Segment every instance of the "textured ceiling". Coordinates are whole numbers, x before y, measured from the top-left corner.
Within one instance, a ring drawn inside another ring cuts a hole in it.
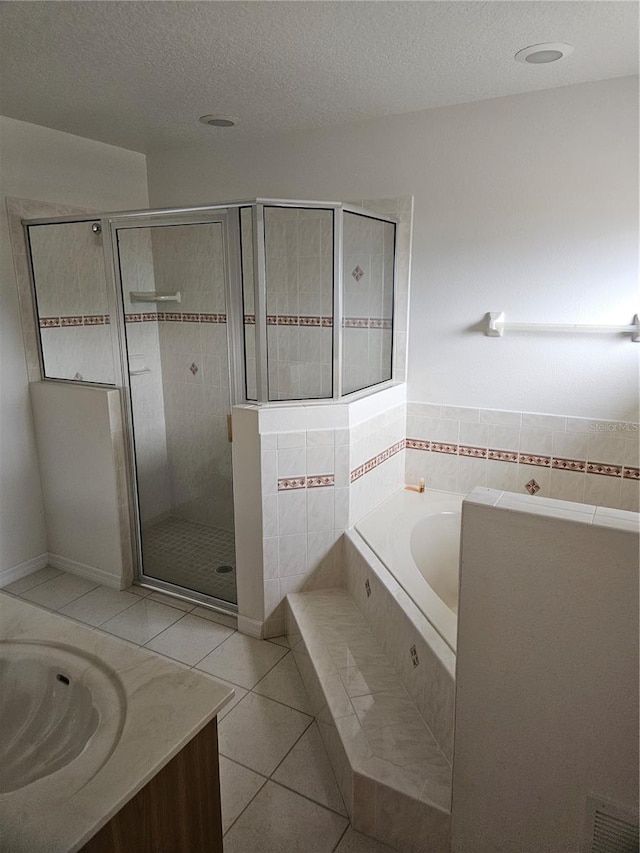
[[[589,81],[630,75],[638,73],[638,5],[634,2],[499,0],[392,2],[363,0],[260,2],[206,0],[202,2],[102,2],[20,2],[0,2],[0,110],[1,114],[143,152],[175,146],[206,144],[223,133],[225,140],[319,127]],[[576,52],[557,64],[534,66],[514,62],[514,53],[525,46],[546,41],[570,42]],[[210,129],[198,124],[197,117],[208,112],[238,114],[242,124],[230,130]]]

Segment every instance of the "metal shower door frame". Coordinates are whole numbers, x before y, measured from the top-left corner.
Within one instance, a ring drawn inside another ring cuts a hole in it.
[[[101,220],[106,271],[112,321],[112,341],[114,365],[119,372],[116,379],[122,390],[121,396],[129,496],[128,504],[134,574],[134,579],[141,585],[160,591],[179,593],[182,598],[225,612],[237,612],[237,604],[144,574],[137,467],[129,363],[125,323],[124,293],[117,236],[119,230],[187,225],[221,224],[224,254],[225,276],[225,294],[227,305],[227,337],[230,397],[229,401],[230,409],[243,398],[243,360],[240,261],[239,248],[239,209],[210,208],[206,210],[162,211],[147,211],[131,214],[111,215]]]

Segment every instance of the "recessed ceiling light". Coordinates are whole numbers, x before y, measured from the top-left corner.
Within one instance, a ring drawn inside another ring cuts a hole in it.
[[[204,124],[209,126],[225,128],[232,127],[239,123],[239,118],[234,116],[224,115],[204,115],[199,118],[199,121]]]
[[[515,55],[515,59],[520,62],[532,64],[545,64],[557,61],[571,54],[574,49],[572,45],[561,43],[543,43],[530,46],[518,51]]]

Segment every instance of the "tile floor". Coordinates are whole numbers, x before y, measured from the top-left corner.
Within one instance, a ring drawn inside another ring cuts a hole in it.
[[[234,619],[137,586],[122,593],[48,567],[15,582],[2,590],[154,651],[205,672],[235,687],[235,696],[219,715],[220,772],[225,853],[393,853],[390,848],[351,829],[316,723],[308,713],[307,696],[285,637],[262,642],[236,632]]]
[[[144,558],[145,574],[211,595],[222,600],[237,603],[235,560],[235,545],[234,532],[176,517],[171,517],[143,529],[142,541]]]

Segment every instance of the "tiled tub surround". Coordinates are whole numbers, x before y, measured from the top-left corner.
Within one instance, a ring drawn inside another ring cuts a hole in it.
[[[521,493],[532,480],[531,490],[538,495],[638,512],[640,488],[640,434],[637,423],[493,410],[410,402],[407,406],[406,481],[413,484],[422,476],[429,488],[466,493],[476,486],[486,486]]]
[[[432,626],[430,622],[356,531],[346,531],[344,543],[344,563],[346,589],[366,619],[372,631],[447,758],[452,760],[455,680],[455,654]]]
[[[347,591],[334,589],[290,595],[287,600],[287,631],[294,657],[309,696],[311,713],[315,716],[354,828],[409,853],[446,853],[449,849],[451,767]]]

